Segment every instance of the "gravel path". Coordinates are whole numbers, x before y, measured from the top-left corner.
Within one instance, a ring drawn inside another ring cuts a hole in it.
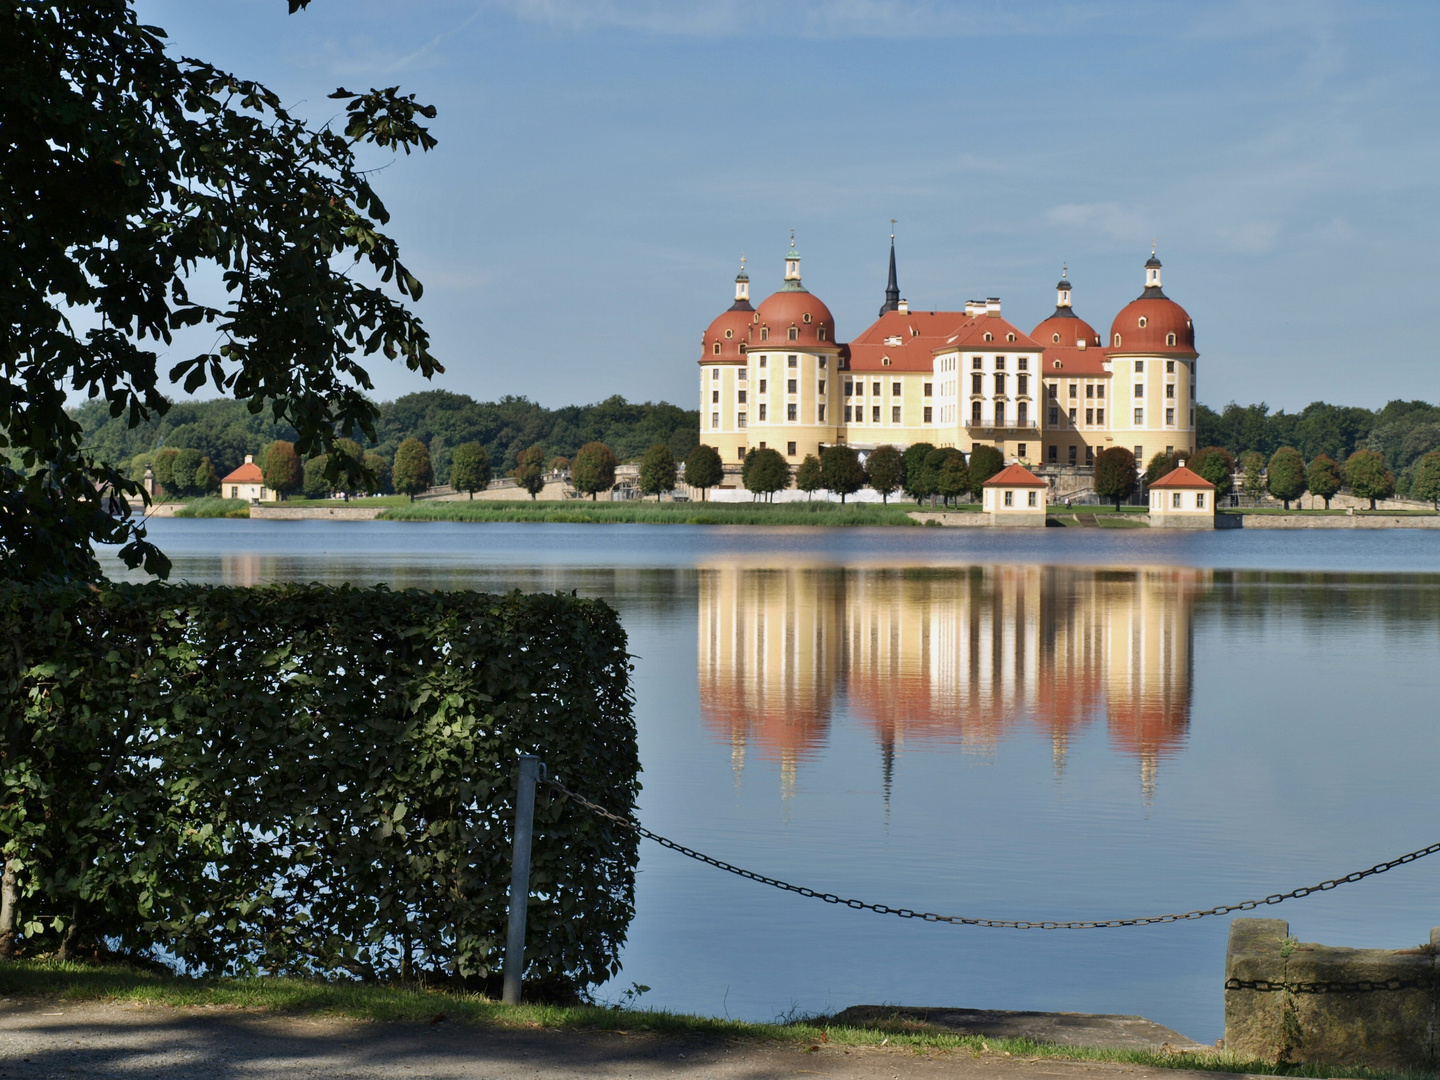
[[[958,1080],[1109,1080],[1197,1080],[1207,1074],[1119,1065],[1019,1059],[1000,1055],[823,1046],[812,1052],[801,1046],[630,1033],[492,1030],[455,1024],[377,1023],[290,1017],[220,1008],[175,1009],[136,1005],[12,999],[0,1005],[0,1076],[6,1080],[84,1077],[171,1080],[297,1080],[304,1078],[434,1078],[438,1080],[556,1080],[575,1077],[764,1080],[802,1076],[864,1080],[951,1078]]]

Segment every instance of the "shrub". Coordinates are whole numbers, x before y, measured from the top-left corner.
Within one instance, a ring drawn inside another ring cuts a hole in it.
[[[29,953],[96,947],[109,938],[134,951],[164,948],[202,974],[347,972],[365,978],[463,977],[478,986],[501,965],[506,922],[515,754],[535,752],[567,787],[624,816],[634,808],[639,764],[628,679],[626,640],[615,612],[598,599],[296,586],[263,589],[120,585],[0,588],[0,685],[3,689],[0,825],[8,868],[18,874],[15,922],[5,940]],[[637,838],[542,792],[537,803],[527,957],[530,978],[588,985],[613,975],[632,911]]]

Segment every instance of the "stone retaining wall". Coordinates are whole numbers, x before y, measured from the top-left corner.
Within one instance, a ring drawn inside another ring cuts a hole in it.
[[[991,525],[990,514],[983,512],[912,511],[908,515],[911,519],[923,524],[933,522],[942,526],[987,527]]]
[[[1408,528],[1431,529],[1440,528],[1440,516],[1338,515],[1318,515],[1222,514],[1217,516],[1217,520],[1224,517],[1241,518],[1245,529],[1335,529],[1341,528],[1364,529]]]
[[[250,519],[283,520],[373,520],[386,511],[384,507],[365,507],[347,506],[342,502],[333,507],[296,507],[251,505],[250,510]]]
[[[1226,964],[1225,1015],[1225,1050],[1238,1056],[1274,1062],[1369,1066],[1384,1069],[1433,1070],[1437,1064],[1436,1025],[1440,989],[1436,961],[1440,928],[1431,929],[1429,943],[1405,950],[1354,949],[1295,942],[1284,920],[1237,918],[1231,924]]]

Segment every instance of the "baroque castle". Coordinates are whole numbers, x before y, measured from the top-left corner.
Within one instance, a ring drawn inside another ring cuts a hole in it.
[[[1061,276],[1055,311],[1027,334],[1004,319],[999,298],[967,302],[963,311],[914,311],[900,296],[892,235],[887,290],[877,320],[848,343],[840,342],[833,314],[801,281],[800,256],[793,243],[785,258],[784,284],[755,308],[744,263],[735,281],[734,303],[705,330],[700,365],[701,441],[716,448],[727,468],[737,468],[750,449],[775,448],[793,464],[831,444],[847,444],[863,452],[880,445],[925,442],[969,452],[978,444],[999,448],[1006,460],[1041,468],[1092,465],[1096,453],[1113,445],[1131,449],[1142,466],[1157,452],[1194,451],[1196,354],[1191,318],[1161,290],[1161,264],[1151,249],[1142,293],[1116,315],[1105,338],[1073,310],[1071,283]]]

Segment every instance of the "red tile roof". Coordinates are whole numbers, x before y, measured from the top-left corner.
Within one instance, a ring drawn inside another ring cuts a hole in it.
[[[1013,463],[986,481],[982,486],[987,487],[1048,487],[1046,481],[1040,479],[1019,463]]]
[[[1214,490],[1215,485],[1206,480],[1201,476],[1185,466],[1180,466],[1160,479],[1150,484],[1150,488],[1173,488]]]
[[[261,469],[253,463],[245,463],[221,479],[221,483],[263,483],[263,475]]]
[[[1029,350],[1037,350],[1043,347],[999,315],[978,314],[964,322],[946,342],[944,347],[972,348],[978,346],[1000,350],[1007,348]],[[991,340],[985,340],[988,333]],[[1009,340],[1012,334],[1015,340]]]
[[[1079,376],[1102,376],[1108,374],[1103,366],[1107,358],[1103,350],[1104,343],[1096,330],[1082,319],[1075,315],[1063,316],[1055,314],[1041,322],[1029,336],[1045,348],[1043,370],[1048,373],[1056,372]],[[1085,340],[1086,348],[1077,347],[1081,340]]]
[[[934,351],[945,346],[946,341],[968,318],[964,312],[909,312],[889,311],[850,342],[850,369],[856,371],[933,371]]]

